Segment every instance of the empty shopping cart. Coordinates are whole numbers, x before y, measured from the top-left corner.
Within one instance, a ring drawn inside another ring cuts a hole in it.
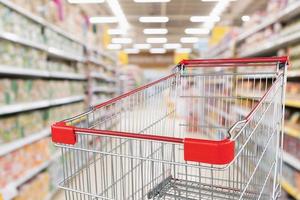
[[[286,57],[264,58],[184,60],[175,67],[172,74],[96,106],[84,113],[69,119],[56,123],[52,127],[52,141],[61,149],[62,157],[63,179],[59,187],[65,190],[66,199],[109,200],[180,199],[194,200],[205,199],[222,199],[265,200],[276,199],[280,193],[279,179],[281,172],[284,105],[287,61]]]

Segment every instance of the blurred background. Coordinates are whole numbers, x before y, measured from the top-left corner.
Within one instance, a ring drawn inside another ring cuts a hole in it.
[[[288,77],[286,101],[285,126],[282,189],[282,199],[300,199],[300,0],[122,0],[0,0],[0,179],[0,199],[39,200],[61,199],[61,193],[56,186],[62,176],[62,170],[59,166],[60,154],[51,143],[49,127],[52,123],[85,111],[91,106],[98,104],[150,81],[166,75],[181,59],[247,57],[290,55],[291,64],[288,70]],[[249,87],[255,87],[255,82],[248,81]]]

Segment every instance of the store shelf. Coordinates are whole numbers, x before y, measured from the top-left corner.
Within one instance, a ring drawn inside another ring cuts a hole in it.
[[[251,35],[262,30],[272,24],[277,22],[286,21],[299,14],[300,14],[300,3],[299,1],[297,2],[292,4],[287,7],[283,10],[279,12],[278,13],[278,14],[272,17],[268,16],[265,21],[264,21],[255,27],[250,28],[249,31],[247,31],[243,33],[238,36],[236,41],[239,42],[243,41]]]
[[[93,93],[101,93],[99,92],[106,93],[113,93],[117,91],[113,88],[105,87],[94,87],[92,90]]]
[[[300,170],[300,161],[292,155],[284,151],[283,152],[283,161],[295,168],[296,170]]]
[[[299,129],[295,127],[294,127],[291,125],[287,123],[286,122],[284,129],[284,130],[286,134],[296,138],[300,139],[300,127]]]
[[[288,106],[298,108],[300,108],[300,99],[291,99],[287,98],[285,102],[285,105]]]
[[[287,75],[287,77],[291,78],[296,77],[300,77],[300,70],[288,70]]]
[[[219,45],[212,48],[213,49],[207,50],[209,51],[205,53],[206,57],[213,58],[217,57],[219,55],[223,52],[229,49],[230,45],[231,44],[222,44],[224,45]]]
[[[279,36],[271,39],[262,43],[259,48],[247,48],[251,50],[249,50],[240,54],[239,56],[242,57],[250,57],[255,56],[262,55],[274,52],[280,48],[287,46],[292,43],[294,43],[298,41],[300,41],[300,31],[295,31],[295,32],[286,36],[282,37]]]
[[[296,200],[300,200],[300,191],[285,180],[282,178],[280,181],[280,183],[283,189]]]
[[[86,60],[83,57],[79,56],[66,53],[64,52],[66,51],[62,50],[52,47],[48,47],[50,48],[47,48],[47,53],[48,53],[50,57],[55,57],[64,59],[73,60],[81,62],[83,62]]]
[[[86,80],[86,77],[83,75],[73,73],[63,72],[54,72],[46,71],[35,69],[19,68],[17,67],[0,65],[0,75],[18,76],[21,77],[34,77],[45,78],[62,79],[81,80]]]
[[[48,168],[51,163],[59,158],[60,154],[57,154],[57,153],[53,155],[50,160],[49,160],[30,170],[26,173],[20,178],[14,181],[8,185],[4,188],[0,189],[0,192],[3,196],[4,200],[8,200],[12,199],[17,196],[18,192],[17,188],[25,183],[29,180],[36,176],[38,174],[45,169]]]
[[[75,102],[82,101],[84,98],[84,96],[75,96],[71,97],[63,98],[51,100],[45,100],[33,102],[24,103],[16,104],[9,105],[0,107],[0,116],[3,115],[11,114],[21,112],[32,110],[45,108],[53,106],[61,105]]]
[[[92,78],[103,80],[107,82],[114,82],[116,81],[112,78],[106,76],[102,73],[96,72],[91,72],[90,75]]]
[[[84,62],[85,60],[83,57],[75,55],[73,55],[65,53],[65,51],[52,47],[47,47],[47,45],[43,44],[39,44],[35,42],[30,41],[19,36],[15,34],[11,33],[4,32],[0,32],[0,38],[14,42],[20,44],[27,46],[47,52],[49,56],[56,57],[64,59],[73,60],[81,62]]]
[[[69,39],[82,45],[84,45],[84,43],[80,40],[76,38],[57,27],[51,24],[44,19],[34,14],[33,14],[25,9],[8,0],[0,0],[0,4],[1,3],[13,10],[28,18],[37,23],[52,30]]]
[[[15,140],[15,141],[4,144],[3,143],[0,147],[0,157],[9,153],[22,147],[35,142],[50,135],[50,129],[47,128],[39,132],[23,138]]]
[[[88,60],[93,63],[97,65],[101,65],[100,66],[106,67],[105,63],[101,62],[94,58],[89,58]]]
[[[88,78],[84,75],[78,74],[66,72],[49,72],[49,77],[52,78],[68,79],[77,80],[85,80]]]
[[[39,44],[23,38],[15,34],[1,31],[0,34],[0,38],[6,40],[16,43],[20,44],[37,49],[44,51],[46,50],[46,46],[42,44]]]

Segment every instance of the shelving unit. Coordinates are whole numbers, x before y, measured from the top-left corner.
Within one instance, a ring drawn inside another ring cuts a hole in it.
[[[79,82],[87,86],[86,90],[91,91],[90,79],[99,79],[116,87],[116,79],[115,81],[117,63],[116,58],[95,48],[88,47],[85,43],[40,17],[33,14],[12,2],[8,0],[0,0],[0,5],[8,9],[13,13],[27,19],[28,23],[32,23],[41,30],[40,33],[43,39],[39,41],[35,38],[30,39],[17,32],[11,32],[1,28],[0,35],[0,41],[4,41],[13,44],[14,48],[20,47],[32,50],[45,55],[44,62],[46,66],[40,67],[38,63],[29,66],[3,63],[0,63],[0,76],[7,79],[34,80],[55,81]],[[0,110],[0,117],[11,116],[43,110],[57,108],[63,105],[66,106],[80,102],[84,103],[86,108],[90,105],[89,96],[89,92],[84,91],[82,93],[67,97],[62,98],[44,99],[27,102],[21,102],[1,105]],[[0,139],[0,158],[6,156],[15,151],[32,144],[50,135],[50,127],[44,127],[44,129],[35,132],[7,143],[2,144]],[[0,192],[5,200],[10,200],[18,194],[18,188],[37,175],[49,167],[51,163],[59,158],[60,155],[54,154],[50,160],[30,170],[19,179],[8,185],[4,188],[0,188]],[[63,65],[69,70],[54,70],[51,65],[53,61]],[[107,87],[103,90],[98,92],[105,95],[112,93],[107,98],[115,95],[115,91]],[[53,34],[61,40],[66,41],[70,46],[58,43],[53,43]],[[57,191],[57,187],[47,195],[46,199],[50,200]],[[97,66],[91,74],[87,65],[92,64]],[[81,112],[82,110],[73,111],[77,113]],[[94,52],[92,57],[90,52]],[[61,115],[67,115],[62,112]]]
[[[84,96],[73,96],[75,97],[70,97],[58,99],[48,100],[41,100],[41,101],[25,103],[15,104],[4,106],[0,108],[0,116],[3,115],[13,114],[15,113],[22,112],[39,109],[66,104],[68,104],[84,100]]]
[[[291,196],[297,200],[300,200],[300,193],[295,187],[290,184],[289,183],[289,182],[283,179],[280,182],[281,185],[284,190],[288,192]]]
[[[7,187],[0,189],[0,193],[2,194],[4,199],[13,199],[16,195],[17,197],[18,192],[17,188],[28,181],[29,180],[36,176],[39,173],[47,168],[53,161],[57,160],[60,156],[60,154],[54,154],[51,159],[30,170],[20,178],[16,180],[7,186]]]
[[[300,36],[299,32],[300,28],[299,24],[294,25],[290,28],[285,29],[293,19],[300,18],[300,1],[295,1],[294,3],[289,5],[284,9],[270,16],[264,17],[265,20],[255,26],[250,27],[245,31],[242,30],[240,34],[232,41],[234,48],[229,48],[228,41],[225,46],[223,41],[220,45],[209,50],[206,55],[217,58],[232,57],[250,57],[273,56],[277,56],[279,51],[285,51],[287,55],[289,52],[289,47],[296,44],[300,45]],[[296,189],[295,183],[290,181],[295,179],[296,175],[289,174],[290,178],[281,181],[282,188],[290,195],[297,200],[300,199],[300,191]],[[289,152],[285,151],[283,154],[283,158],[284,164],[291,166],[291,169],[294,174],[300,173],[300,160]],[[291,66],[288,70],[287,76],[289,85],[290,81],[299,82],[300,74],[299,66],[293,67],[293,59],[299,59],[298,54],[295,49],[291,57]],[[258,35],[259,41],[246,41],[255,34],[262,32],[269,27],[274,26],[275,23],[282,23],[282,29],[274,33],[270,37],[266,37],[263,41],[260,34]],[[285,124],[285,132],[286,136],[284,140],[286,140],[289,135],[288,141],[290,142],[294,140],[300,140],[300,129],[288,121]],[[300,100],[299,96],[291,95],[287,93],[285,102],[286,110],[290,110],[296,112],[300,112]],[[257,91],[252,94],[247,94],[247,91],[243,91],[243,93],[239,94],[241,98],[252,99],[253,95],[261,96],[261,92]],[[235,111],[241,115],[246,116],[248,112],[236,106]],[[233,49],[230,56],[229,56],[223,52],[229,51],[229,49]],[[250,82],[253,77],[248,77]],[[297,58],[294,58],[296,53]],[[287,176],[284,173],[283,176]]]

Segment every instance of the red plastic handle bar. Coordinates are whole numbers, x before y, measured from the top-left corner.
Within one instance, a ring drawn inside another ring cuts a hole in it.
[[[181,138],[162,136],[146,134],[141,134],[125,132],[116,131],[100,130],[80,128],[75,127],[71,126],[66,126],[65,122],[60,122],[52,125],[52,141],[56,143],[60,143],[65,144],[72,145],[76,144],[77,140],[76,132],[79,133],[87,133],[106,136],[113,136],[117,137],[126,138],[143,139],[153,141],[168,142],[182,144],[184,145],[184,157],[185,161],[190,161],[201,162],[211,164],[227,164],[231,162],[234,158],[234,141],[229,139],[225,139],[220,141],[214,141],[201,139],[187,138]]]
[[[187,66],[189,65],[202,64],[233,64],[252,63],[267,63],[278,62],[285,63],[289,60],[287,56],[284,56],[280,57],[266,57],[248,58],[238,58],[220,59],[208,59],[190,60],[183,60],[178,64],[183,64]]]

